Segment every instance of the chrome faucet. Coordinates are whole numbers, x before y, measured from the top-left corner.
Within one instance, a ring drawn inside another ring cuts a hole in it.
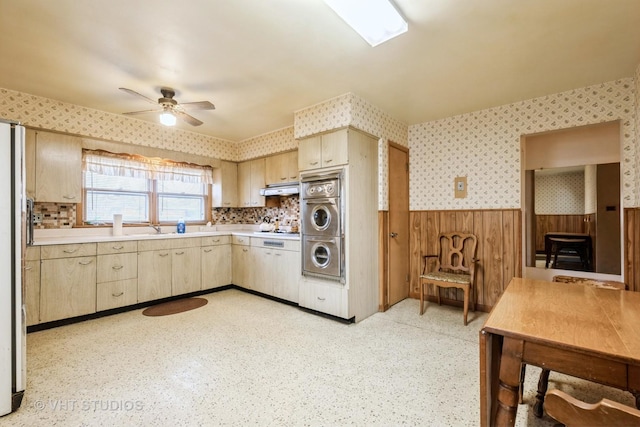
[[[152,227],[159,235],[162,232],[161,227],[162,226],[158,225],[149,224],[149,227]]]

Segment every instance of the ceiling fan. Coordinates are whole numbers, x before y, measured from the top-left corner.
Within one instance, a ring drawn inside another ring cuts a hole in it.
[[[178,103],[174,98],[175,94],[175,90],[171,88],[165,87],[159,88],[162,96],[156,101],[130,89],[121,87],[119,89],[132,95],[137,96],[156,106],[154,109],[130,112],[125,112],[124,115],[135,115],[156,112],[161,112],[160,117],[161,123],[167,126],[171,126],[175,125],[177,116],[189,124],[195,126],[203,125],[203,122],[188,114],[184,111],[189,109],[212,110],[216,108],[210,101],[205,101],[182,103]]]

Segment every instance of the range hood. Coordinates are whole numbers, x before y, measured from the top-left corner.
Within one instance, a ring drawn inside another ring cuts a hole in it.
[[[260,195],[265,196],[287,196],[297,194],[299,194],[299,183],[288,183],[286,184],[270,185],[265,188],[260,189]]]

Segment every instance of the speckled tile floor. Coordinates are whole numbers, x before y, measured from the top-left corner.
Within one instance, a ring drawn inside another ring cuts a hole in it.
[[[479,424],[478,333],[487,314],[470,312],[470,326],[463,327],[461,309],[430,304],[424,316],[418,316],[418,300],[404,300],[385,313],[378,313],[357,324],[347,325],[233,289],[207,295],[209,303],[200,309],[165,317],[144,317],[139,310],[40,332],[28,334],[28,388],[21,410],[0,419],[0,425],[23,426],[252,426],[475,426]],[[586,400],[601,396],[633,404],[629,394],[552,373],[551,387],[557,386]],[[518,409],[517,426],[554,426],[550,418],[536,419],[531,412],[539,370],[531,367],[528,371],[524,405]]]

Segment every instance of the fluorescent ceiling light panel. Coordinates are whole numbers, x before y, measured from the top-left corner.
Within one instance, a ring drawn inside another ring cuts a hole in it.
[[[391,3],[387,0],[324,0],[340,17],[373,47],[382,43],[407,31],[408,25]]]

